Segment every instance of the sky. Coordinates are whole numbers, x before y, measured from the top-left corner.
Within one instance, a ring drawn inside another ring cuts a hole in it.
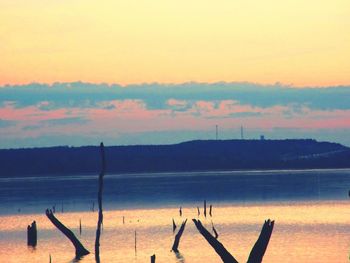
[[[40,146],[97,144],[101,140],[111,144],[144,144],[173,143],[185,140],[215,138],[215,125],[219,125],[221,139],[240,138],[239,128],[243,124],[246,138],[258,138],[262,133],[268,138],[310,138],[339,142],[350,146],[349,132],[350,128],[350,95],[350,2],[346,0],[293,0],[277,1],[244,0],[190,1],[150,0],[106,1],[80,0],[0,0],[0,148],[36,147]]]

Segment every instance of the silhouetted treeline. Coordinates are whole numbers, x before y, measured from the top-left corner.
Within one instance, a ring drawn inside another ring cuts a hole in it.
[[[335,143],[323,142],[307,139],[309,140],[220,140],[192,141],[171,145],[120,146],[105,147],[108,165],[107,169],[108,173],[160,172],[173,171],[192,171],[246,169],[288,169],[319,168],[350,168],[350,148]],[[46,174],[60,174],[64,175],[96,173],[99,169],[100,165],[97,155],[100,148],[94,146],[78,147],[64,147],[17,149],[0,150],[0,162],[1,168],[0,176],[4,177],[11,176],[20,176]]]

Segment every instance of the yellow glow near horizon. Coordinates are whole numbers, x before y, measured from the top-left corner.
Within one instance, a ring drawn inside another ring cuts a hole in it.
[[[311,85],[325,86],[350,84],[350,4],[348,0],[321,1],[311,0],[265,1],[221,0],[217,1],[201,0],[184,1],[154,0],[103,1],[73,0],[50,1],[36,0],[1,0],[0,8],[0,84],[26,83],[35,81],[47,83],[77,81],[120,83],[124,84],[146,82],[176,82],[197,81],[204,82],[227,81],[246,81],[264,83],[292,83],[298,86]]]

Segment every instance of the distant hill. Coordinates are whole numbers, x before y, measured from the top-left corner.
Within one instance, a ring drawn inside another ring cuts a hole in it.
[[[106,147],[107,169],[108,173],[164,172],[169,171],[192,171],[215,170],[258,169],[299,169],[322,168],[350,168],[350,148],[336,143],[323,142],[307,139],[305,140],[200,140],[171,145],[116,146]],[[82,174],[97,174],[100,168],[100,155],[98,146],[72,147],[60,147],[0,150],[0,177],[57,174],[63,175]]]

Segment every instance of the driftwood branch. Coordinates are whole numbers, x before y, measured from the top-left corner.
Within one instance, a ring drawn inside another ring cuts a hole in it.
[[[177,253],[179,252],[178,248],[180,240],[181,237],[184,231],[187,221],[187,218],[182,224],[177,234],[176,234],[174,242],[172,248],[172,252],[173,250],[176,254]]]
[[[73,245],[74,245],[75,249],[76,258],[81,258],[81,257],[90,253],[81,243],[76,237],[73,232],[59,221],[54,215],[52,211],[52,210],[47,209],[46,211],[46,215],[48,218],[52,223],[54,225],[70,240]]]
[[[221,258],[224,263],[238,263],[238,262],[226,249],[223,245],[223,244],[219,242],[216,238],[212,236],[210,232],[207,231],[207,230],[202,224],[200,220],[193,219],[193,221],[198,230],[207,241],[214,249],[216,252]]]
[[[98,213],[98,218],[96,234],[95,245],[95,259],[97,263],[101,262],[100,261],[99,252],[100,242],[101,226],[103,222],[103,218],[102,201],[103,181],[103,179],[105,172],[105,157],[104,146],[102,142],[101,141],[100,147],[102,162],[102,167],[101,171],[99,175],[99,180],[98,199],[98,206],[99,210]]]
[[[252,249],[248,259],[247,263],[260,263],[262,260],[268,245],[273,229],[274,225],[274,221],[272,221],[269,219],[264,222],[264,223],[260,234],[258,239]]]

